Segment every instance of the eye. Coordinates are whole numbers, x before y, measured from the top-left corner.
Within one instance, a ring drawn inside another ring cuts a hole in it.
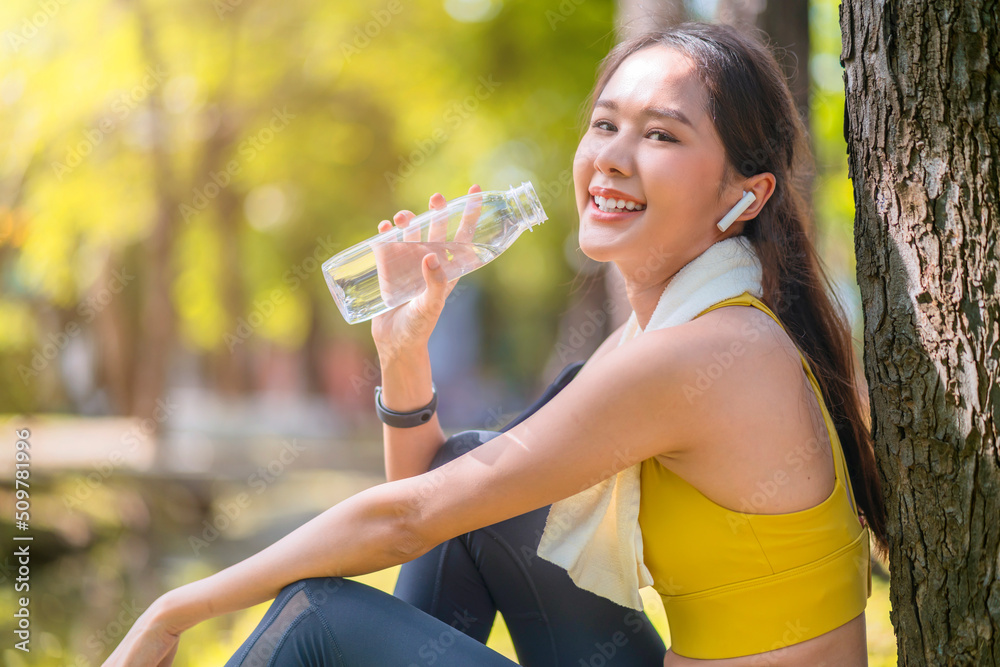
[[[617,129],[610,121],[604,120],[597,120],[592,123],[590,127],[610,131],[614,131]]]
[[[661,137],[654,140],[659,141],[676,143],[679,141],[671,135],[663,131],[659,130],[652,130],[645,135],[650,138]]]

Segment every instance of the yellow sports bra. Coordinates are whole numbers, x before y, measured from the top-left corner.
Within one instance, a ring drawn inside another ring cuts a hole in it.
[[[840,626],[862,613],[871,593],[870,528],[860,522],[840,442],[812,371],[800,351],[801,362],[820,405],[832,447],[836,483],[830,496],[819,504],[801,511],[778,514],[756,514],[728,509],[713,502],[653,457],[641,463],[641,497],[639,521],[644,546],[643,559],[654,579],[654,589],[661,595],[669,626],[674,653],[695,659],[721,659],[755,654],[799,643]],[[729,305],[753,306],[763,311],[781,325],[772,310],[747,292],[716,304],[698,315]],[[769,484],[780,485],[779,473],[787,474],[803,463],[790,455],[788,471],[778,471]],[[766,493],[772,488],[764,481],[759,492]]]

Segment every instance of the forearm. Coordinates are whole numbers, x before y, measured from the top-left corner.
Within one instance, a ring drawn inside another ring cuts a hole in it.
[[[392,481],[422,474],[428,470],[432,459],[445,440],[436,412],[426,423],[411,428],[397,428],[383,425],[384,453],[387,480]],[[432,397],[432,382],[429,356],[425,348],[418,352],[380,356],[382,372],[382,401],[386,408],[404,412],[418,409],[428,404]]]
[[[384,569],[410,560],[420,555],[422,547],[410,529],[411,508],[400,498],[398,485],[382,484],[365,490],[341,502],[256,554],[215,574],[167,593],[159,602],[165,618],[173,630],[179,632],[209,618],[247,608],[274,598],[284,586],[300,579],[335,576],[354,576]]]

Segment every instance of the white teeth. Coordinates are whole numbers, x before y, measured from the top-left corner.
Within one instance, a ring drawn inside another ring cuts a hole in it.
[[[620,212],[624,210],[634,211],[640,211],[645,209],[645,205],[630,200],[618,199],[610,199],[599,196],[594,196],[595,203],[600,210],[607,212]]]

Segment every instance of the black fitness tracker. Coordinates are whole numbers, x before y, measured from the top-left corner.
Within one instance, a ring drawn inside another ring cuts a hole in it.
[[[382,404],[381,395],[381,386],[375,386],[375,400],[376,412],[380,420],[391,427],[400,428],[408,428],[418,426],[429,421],[436,409],[437,399],[436,388],[432,382],[432,400],[422,408],[409,412],[400,412],[388,409]]]

